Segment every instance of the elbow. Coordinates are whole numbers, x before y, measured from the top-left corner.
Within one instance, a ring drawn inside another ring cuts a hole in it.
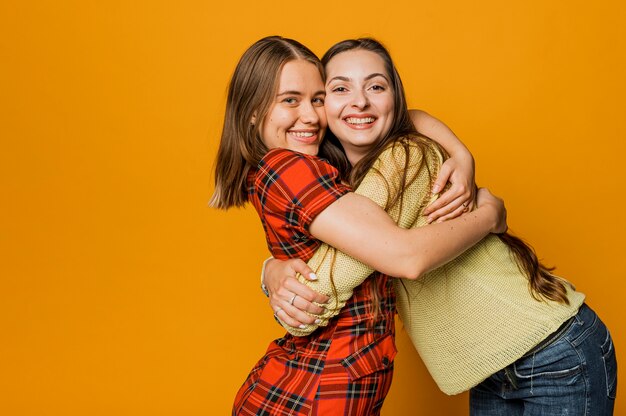
[[[415,269],[410,271],[403,276],[401,277],[410,280],[418,280],[422,278],[425,272],[421,270]]]
[[[423,263],[413,257],[412,257],[404,261],[396,277],[398,277],[410,280],[418,280],[422,278],[424,274],[428,271]]]
[[[422,110],[414,109],[410,109],[409,112],[410,117],[412,122],[417,130],[420,131],[421,127],[423,130],[423,125],[422,125],[424,118],[428,115]]]

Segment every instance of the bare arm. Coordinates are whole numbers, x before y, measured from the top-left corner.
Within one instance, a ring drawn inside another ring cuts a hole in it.
[[[442,166],[439,174],[433,186],[432,192],[437,195],[449,181],[451,186],[441,195],[439,199],[430,205],[424,212],[428,217],[427,222],[442,221],[456,217],[472,209],[475,197],[475,166],[473,157],[468,148],[463,144],[449,127],[436,118],[421,110],[410,110],[410,116],[418,132],[434,140],[446,150],[450,157]]]
[[[270,292],[270,305],[285,328],[295,336],[307,335],[320,326],[326,325],[329,319],[338,314],[352,295],[353,290],[365,280],[375,269],[326,244],[323,244],[309,261],[307,266],[299,260],[289,260],[285,262],[274,260],[269,263],[266,271],[265,282]],[[426,222],[420,211],[432,198],[429,188],[432,176],[441,162],[441,156],[431,147],[425,149],[412,144],[408,164],[405,151],[385,150],[368,173],[355,192],[369,198],[379,206],[384,207],[393,219],[392,223],[404,228],[425,226]],[[389,192],[394,195],[400,190],[393,185],[404,172],[407,165],[409,178],[413,178],[404,193],[403,203],[388,206]],[[490,201],[501,207],[501,201],[493,197],[486,191],[481,191],[482,198],[479,203],[481,207]],[[326,303],[324,312],[319,313],[314,302],[324,302],[315,291],[328,295],[331,299]],[[304,277],[313,271],[317,274],[318,280],[312,281]],[[426,163],[421,163],[425,151]],[[296,279],[295,270],[302,275]],[[385,216],[384,220],[391,221],[389,217]]]
[[[411,119],[418,132],[430,138],[444,148],[451,157],[460,156],[467,158],[472,158],[470,151],[460,140],[448,126],[433,116],[422,110],[413,109],[409,111]]]
[[[320,324],[325,325],[327,321],[338,313],[319,306],[329,301],[330,297],[318,292],[324,290],[325,284],[330,281],[328,276],[322,276],[322,285],[317,284],[318,278],[309,265],[300,259],[294,259],[284,260],[272,259],[264,262],[262,274],[263,283],[266,288],[272,310],[278,311],[277,316],[284,327],[295,336],[307,335],[314,331]]]
[[[351,193],[337,200],[316,217],[310,227],[311,234],[316,238],[357,259],[374,269],[392,276],[413,279],[417,279],[425,273],[453,259],[475,244],[488,234],[505,230],[503,208],[494,200],[487,201],[471,213],[445,222],[408,230],[399,228],[374,202],[363,196]]]
[[[392,276],[414,279],[456,257],[491,232],[500,232],[506,228],[504,207],[497,198],[486,199],[480,207],[467,215],[426,227],[403,229],[424,223],[423,213],[419,209],[409,210],[402,206],[412,201],[416,208],[432,201],[428,185],[432,179],[432,175],[441,165],[442,157],[433,145],[411,143],[408,154],[401,146],[392,146],[383,152],[357,190],[358,194],[347,194],[330,205],[315,218],[308,229],[314,237],[359,260],[376,270]],[[389,216],[381,210],[399,192],[403,192],[403,203],[388,208]],[[399,188],[405,175],[411,186],[403,191]]]
[[[334,256],[329,256],[329,250],[335,249],[325,244],[317,252],[307,265],[299,259],[293,259],[284,261],[276,260],[269,261],[265,276],[265,281],[270,293],[270,304],[273,310],[280,311],[279,319],[285,328],[294,335],[299,336],[307,335],[314,331],[318,326],[325,326],[332,317],[336,316],[350,298],[355,287],[359,285],[372,273],[374,269],[340,251],[335,251]],[[500,205],[501,201],[495,198],[485,189],[480,189],[478,193],[478,205],[484,208],[486,204]],[[331,274],[334,281],[335,291],[331,290]],[[430,229],[436,225],[430,225],[421,229]],[[310,274],[314,271],[317,272],[312,279]],[[321,303],[325,303],[324,309],[320,309]],[[505,227],[497,230],[504,233]],[[317,292],[327,293],[328,297]],[[406,207],[410,210],[415,207]],[[297,277],[296,272],[302,276]]]
[[[308,262],[309,267],[299,260],[290,260],[283,262],[276,260],[269,263],[271,267],[266,270],[265,282],[270,291],[270,303],[273,310],[279,310],[278,316],[287,330],[297,336],[310,334],[319,325],[324,326],[329,319],[336,315],[349,299],[355,287],[359,285],[372,273],[374,269],[342,252],[323,244]],[[423,215],[419,215],[420,206],[424,206],[431,198],[429,190],[430,176],[429,169],[412,169],[419,174],[405,191],[404,204],[397,204],[392,207],[387,207],[388,211],[402,228],[426,225]],[[376,169],[370,171],[355,192],[372,199],[379,206],[384,207],[388,198],[384,182],[398,174],[398,168],[404,165],[402,158],[399,164],[393,157],[394,153],[386,150],[375,164]],[[313,302],[322,302],[311,289],[329,295],[331,299],[322,313],[318,313]],[[500,207],[501,201],[492,197],[487,191],[481,191],[480,207],[491,202]],[[320,280],[308,281],[302,276],[297,281],[294,270],[306,276],[314,270]],[[417,166],[422,152],[413,151],[410,166]],[[382,219],[390,222],[396,225],[387,215]],[[294,295],[298,295],[294,303],[290,304]],[[331,275],[336,290],[332,290]],[[436,162],[436,158],[431,157],[432,164]],[[370,237],[363,241],[370,242]],[[429,225],[426,229],[433,229]]]

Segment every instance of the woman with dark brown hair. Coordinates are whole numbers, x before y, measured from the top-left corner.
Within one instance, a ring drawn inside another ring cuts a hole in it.
[[[471,415],[610,415],[613,411],[616,388],[616,367],[615,352],[608,329],[584,301],[584,295],[539,262],[533,250],[518,238],[506,233],[488,236],[454,260],[413,280],[395,279],[398,310],[408,333],[434,379],[446,394],[456,394],[469,389]],[[356,39],[337,43],[322,58],[326,71],[326,114],[331,132],[322,146],[322,153],[358,194],[369,197],[383,208],[403,227],[422,227],[428,222],[425,209],[431,202],[431,185],[446,156],[435,143],[413,132],[400,78],[386,49],[374,39]],[[321,245],[309,262],[310,269],[298,260],[288,262],[270,261],[263,280],[271,295],[270,302],[274,310],[280,308],[283,325],[294,335],[306,335],[333,323],[335,313],[342,314],[345,302],[350,302],[353,288],[380,276],[374,269],[330,246]],[[311,287],[330,298],[325,313],[311,316],[312,299],[320,298]],[[317,281],[295,280],[295,270],[306,276],[315,270]]]

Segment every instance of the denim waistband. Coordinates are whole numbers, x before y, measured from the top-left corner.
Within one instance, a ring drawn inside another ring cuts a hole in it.
[[[569,328],[576,318],[576,314],[563,323],[558,329],[547,337],[534,347],[524,354],[521,358],[522,359],[537,353],[550,345],[554,342],[558,340]]]

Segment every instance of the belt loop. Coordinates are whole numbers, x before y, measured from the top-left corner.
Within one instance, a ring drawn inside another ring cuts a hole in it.
[[[518,388],[517,379],[515,375],[516,370],[515,367],[515,363],[513,363],[512,366],[505,367],[504,371],[507,378],[511,384],[514,389],[517,390]],[[513,367],[513,370],[510,368]]]

